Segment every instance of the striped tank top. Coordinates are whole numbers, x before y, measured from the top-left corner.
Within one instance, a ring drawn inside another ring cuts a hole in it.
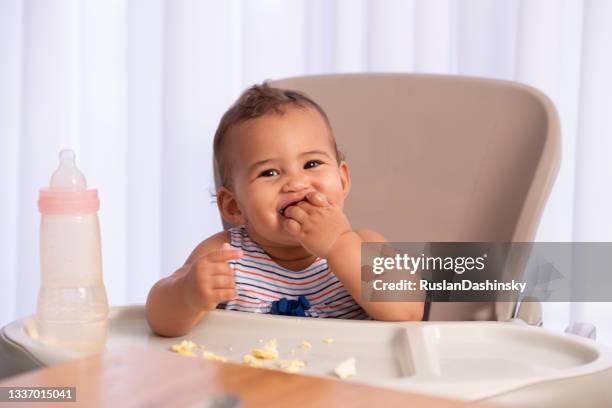
[[[249,238],[245,225],[229,229],[231,239],[230,243],[232,247],[242,250],[244,255],[240,259],[229,261],[230,266],[235,270],[235,277],[237,297],[218,307],[223,309],[258,313],[271,313],[272,303],[283,298],[290,300],[297,300],[300,296],[304,296],[310,304],[310,308],[304,311],[305,315],[311,317],[357,319],[370,319],[366,312],[359,306],[335,275],[330,269],[326,260],[318,258],[306,269],[299,271],[293,271],[282,267],[274,262],[266,252],[257,244]]]

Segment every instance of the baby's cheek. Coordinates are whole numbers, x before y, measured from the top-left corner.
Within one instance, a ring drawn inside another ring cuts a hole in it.
[[[257,220],[259,222],[269,222],[275,218],[275,214],[272,210],[268,210],[263,208],[260,208],[255,210],[252,214],[252,218]]]
[[[339,187],[341,188],[336,188],[331,190],[327,197],[328,202],[333,205],[341,205],[343,201],[343,196],[341,186]]]
[[[258,219],[260,224],[263,225],[276,228],[281,224],[283,217],[274,209],[269,209],[260,213]]]

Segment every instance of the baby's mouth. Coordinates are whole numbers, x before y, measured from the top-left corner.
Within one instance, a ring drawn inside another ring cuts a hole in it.
[[[293,201],[283,206],[278,212],[282,215],[284,216],[285,210],[291,206],[292,206],[302,201],[306,201],[306,200],[305,196],[304,198]]]

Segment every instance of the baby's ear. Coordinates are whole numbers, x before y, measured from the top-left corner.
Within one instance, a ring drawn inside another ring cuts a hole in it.
[[[236,225],[241,225],[246,223],[246,220],[243,214],[238,205],[233,192],[228,189],[222,186],[217,193],[217,204],[222,217],[225,221],[231,224]]]
[[[345,199],[350,191],[351,186],[351,182],[350,173],[348,165],[345,161],[342,161],[339,166],[340,175],[342,186],[344,197]]]

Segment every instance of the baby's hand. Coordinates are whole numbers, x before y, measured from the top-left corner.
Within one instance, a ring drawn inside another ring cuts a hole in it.
[[[322,258],[326,258],[329,252],[340,236],[351,231],[351,226],[347,218],[340,207],[331,204],[323,194],[318,192],[311,192],[306,197],[308,201],[301,201],[294,205],[287,208],[284,212],[286,219],[283,224],[285,229],[301,243],[303,247],[313,254]]]
[[[211,310],[217,307],[218,304],[229,300],[236,296],[234,275],[234,271],[227,262],[239,258],[243,255],[241,250],[233,249],[228,243],[224,243],[220,250],[213,251],[195,260],[189,267],[189,271],[184,277],[184,291],[188,304],[197,310]]]

